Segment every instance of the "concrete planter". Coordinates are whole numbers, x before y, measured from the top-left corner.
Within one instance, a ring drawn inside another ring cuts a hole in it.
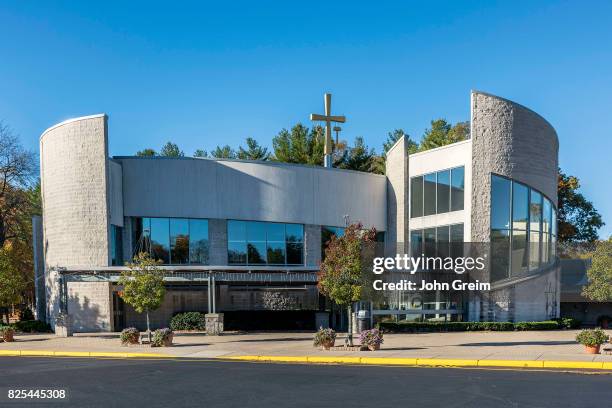
[[[12,330],[5,330],[1,332],[1,337],[4,342],[14,342],[14,331]]]
[[[322,343],[322,347],[326,350],[330,350],[335,344],[335,339],[333,340],[327,341]]]

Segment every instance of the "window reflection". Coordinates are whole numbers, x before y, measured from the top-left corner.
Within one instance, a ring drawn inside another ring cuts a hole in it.
[[[230,264],[267,265],[303,265],[303,250],[304,232],[303,225],[265,222],[228,220],[228,260]]]
[[[464,209],[464,167],[459,167],[448,170],[443,170],[433,173],[426,174],[422,176],[412,177],[410,181],[410,215],[412,218],[456,211]]]

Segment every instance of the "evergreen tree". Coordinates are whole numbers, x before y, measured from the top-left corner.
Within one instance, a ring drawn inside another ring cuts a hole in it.
[[[144,157],[150,157],[157,156],[157,152],[154,150],[150,148],[146,148],[142,150],[141,150],[136,153],[137,156]]]
[[[268,149],[259,145],[255,139],[249,137],[246,140],[247,148],[239,147],[237,155],[238,159],[249,160],[261,160],[265,161],[269,159],[270,154],[268,153]]]
[[[184,157],[184,152],[180,150],[177,144],[171,142],[167,142],[162,148],[160,154],[160,156],[169,157]]]

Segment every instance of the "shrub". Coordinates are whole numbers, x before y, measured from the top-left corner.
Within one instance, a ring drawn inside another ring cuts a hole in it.
[[[554,321],[542,321],[540,322],[518,322],[514,324],[516,330],[520,331],[541,330],[552,330],[559,329],[560,326],[558,322]]]
[[[380,329],[386,332],[448,332],[471,331],[487,331],[540,330],[554,330],[560,327],[559,323],[555,321],[531,322],[520,322],[516,323],[508,322],[411,322],[382,322],[378,325]]]
[[[379,345],[383,343],[383,333],[378,330],[377,328],[369,330],[365,330],[360,333],[359,341],[362,346],[374,346]]]
[[[336,338],[336,333],[333,329],[329,328],[325,329],[321,327],[315,334],[313,343],[315,347],[324,346],[325,344],[329,344],[334,342]]]
[[[202,331],[206,329],[205,318],[205,314],[198,312],[187,312],[176,314],[171,320],[170,324],[170,328],[175,331],[184,330],[200,330]]]
[[[172,330],[169,328],[163,328],[154,331],[151,344],[152,347],[156,347],[169,346],[172,344],[173,334]]]
[[[609,338],[603,330],[599,329],[585,329],[580,332],[576,337],[576,341],[586,346],[593,347],[599,345],[604,344]]]
[[[32,333],[39,332],[37,333],[51,332],[51,327],[48,323],[37,320],[21,320],[23,321],[16,322],[11,325],[18,331],[25,333]]]
[[[572,329],[576,329],[580,328],[581,324],[581,321],[577,319],[571,318],[557,318],[552,320],[555,321],[559,324],[560,329],[561,328]]]
[[[124,328],[120,334],[121,345],[133,344],[137,344],[139,341],[140,334],[139,330],[133,327],[129,327],[131,328]]]

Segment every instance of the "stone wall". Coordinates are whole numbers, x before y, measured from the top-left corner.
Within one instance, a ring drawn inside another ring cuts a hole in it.
[[[112,330],[112,304],[111,283],[107,282],[68,282],[68,313],[72,319],[74,332],[107,332]]]
[[[407,141],[406,137],[402,137],[396,143],[387,153],[386,160],[387,192],[387,219],[386,250],[387,254],[404,253],[407,247],[409,234],[409,224],[408,204],[406,201],[408,198],[408,187],[409,183]]]
[[[209,219],[208,223],[209,229],[210,257],[210,265],[228,265],[227,227],[227,220],[219,219]]]

